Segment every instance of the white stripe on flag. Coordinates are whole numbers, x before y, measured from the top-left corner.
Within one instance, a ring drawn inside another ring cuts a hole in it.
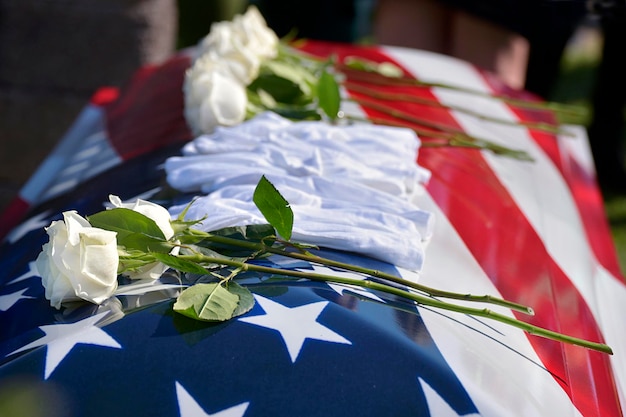
[[[610,295],[605,291],[599,292],[598,286],[607,286],[606,282],[598,283],[602,268],[598,263],[588,243],[582,221],[568,186],[557,168],[530,136],[527,130],[521,127],[501,125],[477,120],[471,116],[453,111],[454,118],[468,134],[488,139],[505,146],[525,150],[535,161],[531,163],[495,156],[488,152],[484,153],[485,158],[542,240],[555,262],[566,274],[587,303],[607,340],[612,340],[615,353],[610,359],[622,393],[626,391],[626,369],[618,358],[626,356],[626,338],[623,328],[615,327],[608,318],[613,317],[624,303],[624,288],[613,276],[615,291]],[[421,80],[453,84],[485,92],[491,92],[481,75],[470,65],[465,62],[435,54],[398,48],[385,48],[386,53],[409,69]],[[434,88],[433,93],[442,103],[480,110],[486,114],[507,120],[518,121],[511,110],[501,101],[457,92],[448,89]],[[622,402],[622,410],[626,415],[626,403]]]
[[[504,417],[509,416],[537,416],[542,415],[571,417],[580,415],[566,394],[550,373],[541,366],[541,361],[523,331],[486,319],[476,320],[466,315],[456,313],[442,314],[438,311],[420,308],[420,313],[437,346],[475,403],[482,416]],[[416,205],[435,214],[436,221],[432,239],[428,245],[424,269],[421,274],[420,283],[434,287],[462,293],[501,295],[484,272],[447,218],[430,196],[425,195],[417,198]],[[505,308],[489,307],[495,311],[513,317],[512,313]],[[467,306],[478,307],[484,306],[467,302]]]

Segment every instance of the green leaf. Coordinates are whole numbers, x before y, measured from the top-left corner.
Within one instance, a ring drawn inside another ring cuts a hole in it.
[[[279,192],[271,182],[263,175],[255,189],[253,196],[253,201],[265,218],[285,240],[290,240],[293,226],[293,213],[287,201]]]
[[[246,313],[251,310],[255,303],[253,295],[248,288],[244,287],[233,281],[232,281],[227,284],[229,291],[239,296],[239,300],[238,305],[233,314],[233,317],[237,317]]]
[[[132,210],[124,208],[116,208],[109,210],[105,210],[88,217],[91,226],[111,231],[117,232],[117,240],[118,244],[127,248],[148,251],[167,253],[172,250],[172,246],[168,244],[162,231],[159,227],[153,220],[142,214]]]
[[[390,62],[381,62],[377,67],[377,72],[382,75],[392,78],[401,78],[404,74],[401,68]]]
[[[313,102],[313,97],[307,97],[305,101],[282,97],[284,101],[278,102],[270,93],[260,88],[254,91],[255,85],[252,85],[247,91],[248,100],[247,113],[247,117],[251,117],[264,111],[269,110],[291,120],[322,120],[318,110],[319,106]],[[286,103],[285,101],[293,101],[293,103]],[[300,95],[299,91],[296,95]]]
[[[124,208],[113,208],[115,209],[105,210],[88,217],[90,224],[95,227],[118,232],[118,238],[120,234],[141,233],[158,239],[165,240],[163,233],[156,223],[153,220],[142,214],[132,210]]]
[[[270,109],[276,106],[278,104],[277,103],[273,96],[264,90],[259,88],[256,92],[258,95],[258,99],[261,105],[265,108]]]
[[[344,58],[344,64],[349,68],[356,70],[364,71],[369,72],[376,72],[376,65],[373,61],[367,60],[363,58],[354,56],[348,56]]]
[[[254,224],[256,225],[236,226],[224,228],[211,232],[212,235],[220,236],[255,242],[262,242],[269,243],[274,235],[274,227],[269,224]]]
[[[207,321],[224,321],[235,317],[235,313],[239,305],[239,295],[233,291],[229,290],[230,286],[226,287],[219,283],[210,283],[206,284],[197,284],[182,291],[172,309],[177,312],[193,319]]]
[[[328,117],[332,120],[336,119],[340,108],[341,98],[338,84],[333,76],[325,70],[321,75],[318,84],[318,98],[320,107]]]
[[[312,101],[313,86],[316,84],[316,80],[312,74],[305,68],[288,63],[275,60],[268,60],[263,63],[261,70],[258,76],[248,87],[251,91],[256,91],[262,90],[268,94],[276,101],[281,103],[296,104],[304,104]]]
[[[293,106],[278,106],[270,110],[288,119],[301,121],[304,120],[320,120],[322,119],[317,109],[313,108]]]
[[[272,98],[273,101],[276,102],[301,105],[307,103],[310,99],[299,87],[298,85],[290,81],[272,74],[264,74],[266,75],[261,75],[248,86],[249,89],[257,94],[259,102],[254,104],[260,105],[263,108],[268,108],[263,104],[268,102],[267,96],[263,99],[264,103],[260,101],[262,99],[258,95],[258,91],[263,91]]]
[[[238,226],[223,228],[210,233],[211,236],[223,237],[237,240],[233,243],[218,242],[208,237],[204,239],[195,241],[187,245],[194,250],[209,256],[219,257],[238,258],[244,259],[254,255],[259,249],[255,247],[242,247],[238,241],[253,243],[263,243],[271,247],[276,238],[276,231],[274,227],[269,224],[257,224],[259,225]],[[181,238],[181,242],[188,240],[186,239]],[[184,248],[180,250],[183,254]]]
[[[179,271],[197,274],[209,274],[210,272],[206,269],[197,263],[185,260],[173,255],[161,253],[153,253],[154,258],[159,261],[168,266]]]
[[[392,78],[399,78],[403,76],[403,72],[401,68],[394,64],[389,62],[384,62],[380,63],[362,58],[353,56],[349,56],[344,59],[344,64],[351,69],[377,73],[384,76]]]

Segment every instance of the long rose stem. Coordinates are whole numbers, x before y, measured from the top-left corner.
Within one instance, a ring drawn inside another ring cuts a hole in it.
[[[401,111],[382,104],[373,102],[369,100],[357,99],[351,99],[364,107],[369,107],[398,119],[414,123],[434,129],[440,129],[445,133],[451,135],[448,140],[448,146],[459,146],[488,149],[499,154],[511,156],[520,159],[529,161],[533,159],[525,152],[520,150],[511,149],[488,140],[469,135],[458,129],[439,123],[432,122]],[[378,124],[397,125],[390,121],[382,123],[382,119],[373,117],[368,117],[369,120]],[[348,115],[347,118],[352,118]],[[415,128],[411,127],[417,132]]]
[[[407,77],[388,77],[377,73],[354,69],[344,64],[338,63],[336,67],[352,80],[364,81],[375,85],[400,86],[408,86],[428,88],[442,88],[479,96],[500,100],[516,107],[537,110],[548,110],[563,114],[575,115],[579,115],[580,111],[575,107],[553,102],[533,101],[515,98],[501,94],[492,94],[472,89],[447,84],[421,81]]]
[[[425,105],[430,107],[443,108],[467,114],[479,119],[496,123],[514,126],[522,126],[531,129],[544,131],[555,134],[569,134],[558,126],[553,124],[542,122],[530,122],[506,120],[482,114],[473,110],[463,107],[450,105],[446,105],[435,100],[404,93],[383,92],[349,81],[342,83],[348,90],[369,96],[378,100],[401,102],[406,102]]]
[[[589,341],[555,332],[484,308],[480,309],[453,304],[417,294],[385,284],[377,282],[336,276],[323,274],[281,269],[246,263],[229,259],[213,257],[199,254],[195,255],[177,255],[182,259],[200,264],[220,264],[238,268],[242,271],[253,271],[277,275],[282,275],[324,282],[331,282],[362,287],[395,295],[411,300],[419,304],[454,312],[475,316],[487,318],[507,324],[525,331],[525,332],[553,340],[572,344],[609,354],[613,354],[612,349],[606,344]]]
[[[439,290],[406,280],[377,270],[361,267],[324,258],[308,253],[297,252],[274,248],[261,243],[245,241],[212,234],[193,229],[189,229],[197,236],[203,236],[208,240],[215,243],[241,247],[260,253],[270,253],[330,266],[352,271],[404,285],[421,292],[434,296],[467,301],[472,301],[489,303],[506,307],[527,314],[533,314],[532,309],[523,305],[491,296],[478,296],[470,294],[463,294]]]

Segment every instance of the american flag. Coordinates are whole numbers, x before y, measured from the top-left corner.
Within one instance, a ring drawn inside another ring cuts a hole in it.
[[[164,185],[162,164],[192,138],[183,118],[182,80],[190,59],[184,52],[161,65],[140,69],[126,90],[101,89],[3,217],[0,268],[0,408],[16,404],[24,415],[69,416],[127,415],[200,416],[623,416],[626,409],[626,342],[621,318],[626,317],[626,290],[606,221],[584,132],[571,126],[572,137],[560,137],[537,130],[487,121],[454,109],[457,105],[511,121],[552,121],[552,113],[518,108],[501,101],[442,88],[394,87],[394,91],[434,100],[449,107],[400,102],[392,104],[402,110],[530,154],[532,162],[498,156],[486,151],[448,147],[420,149],[418,162],[433,173],[425,194],[418,204],[436,214],[436,227],[419,282],[449,291],[494,294],[533,307],[535,317],[519,317],[542,327],[608,344],[615,350],[612,356],[540,338],[489,320],[430,309],[361,289],[317,283],[282,280],[251,274],[245,278],[256,299],[255,307],[241,318],[218,324],[200,323],[172,313],[172,289],[165,276],[161,287],[138,287],[99,306],[81,304],[58,311],[48,305],[34,261],[47,237],[42,229],[68,209],[87,215],[102,210],[108,194],[152,199]],[[532,99],[527,93],[510,90],[489,74],[462,61],[416,50],[309,42],[302,48],[317,55],[358,56],[378,62],[392,62],[416,79]],[[346,252],[325,251],[325,255],[403,276],[410,273],[392,265]],[[311,264],[269,259],[284,268],[321,269]],[[356,109],[374,120],[386,117],[373,107]],[[13,395],[21,389],[32,396]],[[358,90],[344,92],[358,98]],[[513,317],[518,313],[496,309]]]

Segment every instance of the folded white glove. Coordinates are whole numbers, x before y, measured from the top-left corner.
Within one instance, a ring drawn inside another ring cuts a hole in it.
[[[207,195],[196,200],[187,213],[187,219],[197,219],[208,216],[200,228],[209,231],[231,226],[267,223],[252,201],[254,189],[262,175],[266,176],[289,202],[294,214],[293,241],[364,254],[408,269],[420,270],[424,259],[424,243],[432,233],[433,216],[409,202],[410,197],[423,191],[422,184],[429,179],[430,173],[416,164],[419,141],[412,131],[406,129],[369,125],[333,126],[323,122],[292,122],[272,113],[265,113],[237,126],[217,129],[213,134],[201,136],[185,146],[183,156],[169,158],[164,165],[170,186],[185,192],[198,191]],[[177,215],[184,206],[170,208],[171,215]]]
[[[241,182],[237,177],[245,177],[252,173],[282,173],[298,177],[319,176],[330,178],[348,178],[395,195],[406,196],[412,193],[416,184],[428,181],[431,172],[418,166],[416,160],[419,141],[411,130],[365,124],[338,127],[321,122],[291,122],[273,113],[264,113],[235,127],[222,127],[212,134],[199,137],[185,146],[183,150],[184,157],[172,157],[165,163],[170,185],[182,191],[193,191],[200,190],[207,193],[222,187],[224,183],[233,184]]]

